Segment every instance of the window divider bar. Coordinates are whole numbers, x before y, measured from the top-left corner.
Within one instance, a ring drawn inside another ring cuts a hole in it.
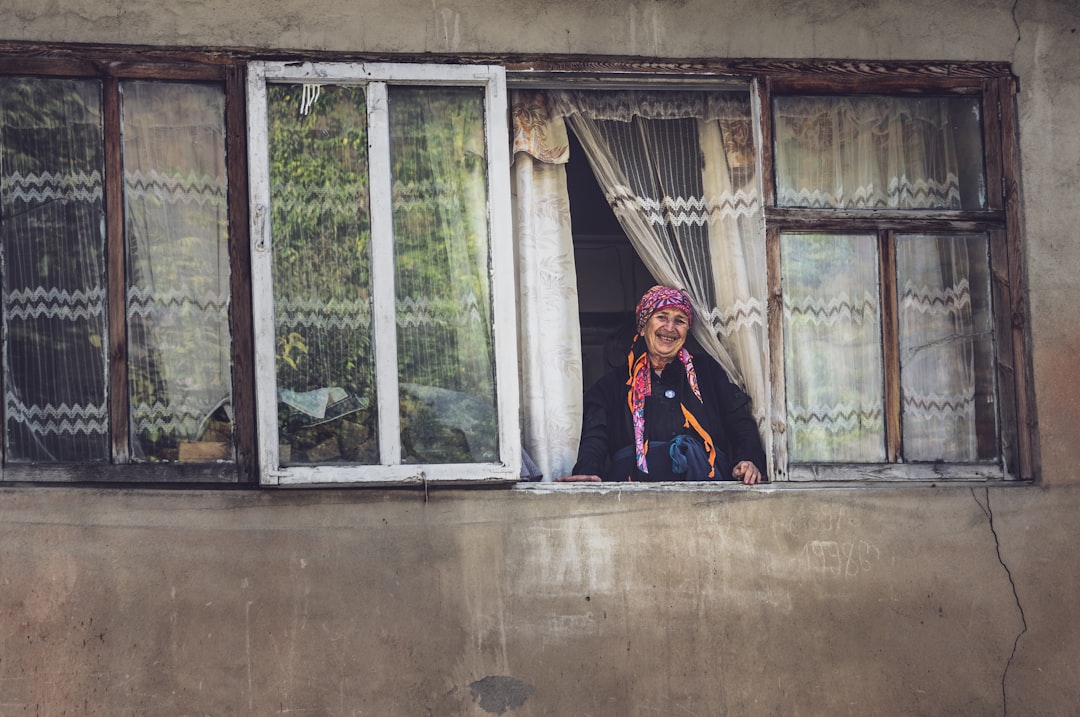
[[[987,205],[988,209],[1001,211],[1005,205],[1002,153],[1002,99],[997,81],[989,79],[983,81],[983,94],[981,107],[985,164],[984,173],[986,181]]]
[[[901,386],[899,347],[899,323],[897,299],[895,233],[891,231],[879,233],[879,284],[881,295],[881,323],[884,371],[886,455],[889,463],[901,462],[903,457],[902,433]]]
[[[112,459],[115,464],[130,463],[129,435],[128,360],[127,344],[125,227],[123,193],[122,118],[120,83],[116,77],[105,77],[102,84],[104,128],[105,214],[108,332],[108,360],[107,377]]]
[[[249,67],[247,82],[248,156],[249,196],[254,209],[251,213],[249,231],[252,303],[253,361],[253,371],[255,378],[255,414],[258,439],[257,460],[261,484],[278,483],[279,461],[277,414],[278,410],[275,359],[274,307],[271,278],[272,265],[270,213],[269,162],[267,143],[267,106],[265,74],[262,64],[254,63]]]
[[[398,465],[401,461],[400,427],[397,344],[392,186],[387,84],[379,82],[367,84],[367,96],[370,192],[372,287],[373,314],[372,321],[378,415],[378,437],[380,462],[384,465]]]
[[[496,281],[497,276],[515,276],[513,255],[514,239],[512,216],[509,119],[505,109],[509,107],[504,70],[492,69],[493,76],[485,89],[485,132],[490,203],[488,207],[491,304],[495,358],[495,380],[498,416],[500,461],[514,474],[520,474],[521,461],[520,390],[517,385],[518,365],[515,318],[517,304],[516,281]]]
[[[832,231],[836,232],[884,229],[910,230],[914,227],[924,232],[961,231],[980,232],[999,227],[1006,219],[1002,210],[978,211],[846,209],[829,209],[794,207],[774,207],[766,204],[764,210],[766,223],[781,223],[785,230]]]
[[[998,432],[1002,462],[1006,478],[1020,478],[1020,434],[1023,430],[1018,419],[1018,410],[1022,403],[1016,393],[1018,373],[1016,363],[1019,358],[1014,352],[1012,325],[1011,296],[1007,242],[1004,230],[988,233],[991,301],[994,308],[994,347],[996,367],[995,382],[995,392],[997,408]],[[1001,307],[1011,307],[1008,312]]]
[[[784,325],[780,230],[775,227],[768,227],[765,232],[767,272],[767,320],[768,342],[772,348],[769,353],[769,381],[771,385],[770,410],[772,445],[765,450],[771,450],[773,461],[771,480],[788,480],[788,447],[786,404],[786,375],[784,351]]]
[[[239,481],[250,481],[257,470],[257,453],[255,426],[255,382],[254,365],[251,358],[254,354],[251,295],[249,288],[250,264],[247,157],[247,137],[244,69],[240,66],[228,66],[226,70],[226,154],[237,159],[227,163],[228,203],[228,248],[230,260],[230,310],[229,314],[232,352],[232,401],[234,409],[233,438]]]
[[[774,166],[774,132],[771,99],[771,82],[767,79],[755,79],[752,84],[751,99],[752,117],[757,120],[754,124],[754,140],[757,147],[757,167],[763,208],[774,208],[776,204],[776,190]]]

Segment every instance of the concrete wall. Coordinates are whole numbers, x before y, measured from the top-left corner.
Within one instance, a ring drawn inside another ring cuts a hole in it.
[[[502,490],[417,492],[331,491],[215,494],[151,491],[105,492],[52,489],[4,492],[0,501],[0,535],[4,548],[0,610],[0,714],[7,715],[614,715],[1002,715],[1066,715],[1077,702],[1080,646],[1074,625],[1080,579],[1072,526],[1080,488],[922,489],[565,492]]]
[[[1041,468],[1038,486],[786,488],[657,491],[644,488],[605,491],[551,488],[416,490],[199,491],[0,488],[0,715],[788,715],[1066,715],[1080,704],[1080,635],[1074,598],[1080,590],[1077,514],[1080,510],[1080,394],[1076,374],[1080,205],[1080,7],[1068,0],[910,0],[901,4],[855,0],[656,0],[646,2],[339,0],[5,0],[0,9],[0,40],[372,51],[611,53],[653,56],[786,57],[1010,61],[1019,77],[1024,224]]]

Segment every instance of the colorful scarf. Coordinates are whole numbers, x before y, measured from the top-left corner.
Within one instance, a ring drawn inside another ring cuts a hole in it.
[[[683,311],[688,317],[688,328],[692,328],[694,317],[693,308],[689,297],[683,290],[657,285],[647,290],[638,303],[636,309],[636,327],[639,334],[650,317],[662,308],[675,307]]]

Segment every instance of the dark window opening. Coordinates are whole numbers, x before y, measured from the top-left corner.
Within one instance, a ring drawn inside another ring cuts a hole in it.
[[[626,350],[634,332],[634,311],[637,300],[649,287],[656,283],[623,231],[594,176],[584,151],[576,137],[569,132],[570,160],[567,165],[567,179],[575,257],[581,330],[583,385],[587,388],[610,369],[624,363]]]

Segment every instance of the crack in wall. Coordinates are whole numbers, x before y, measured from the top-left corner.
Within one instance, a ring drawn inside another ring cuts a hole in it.
[[[1011,16],[1016,32],[1016,37],[1014,47],[1019,45],[1021,40],[1021,29],[1017,14],[1019,4],[1019,0],[1014,0],[1011,9]]]
[[[983,488],[985,503],[981,502],[973,487],[971,493],[976,503],[987,517],[989,527],[994,539],[996,553],[999,563],[1005,571],[1010,584],[1014,600],[1020,615],[1021,623],[1021,629],[1015,637],[1012,648],[1003,670],[1001,680],[1002,714],[1007,716],[1008,712],[1007,677],[1017,652],[1019,641],[1028,629],[1025,612],[1021,603],[1014,578],[1010,569],[1002,557],[1000,540],[995,527],[993,513],[990,503],[990,488]]]

